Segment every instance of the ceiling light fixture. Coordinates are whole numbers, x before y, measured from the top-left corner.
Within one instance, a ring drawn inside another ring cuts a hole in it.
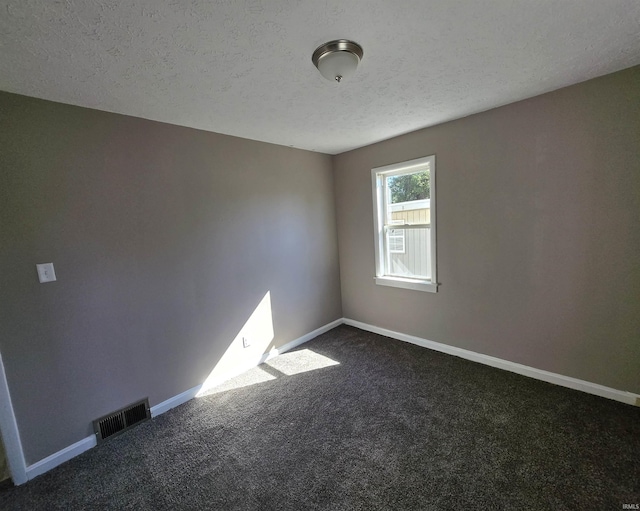
[[[354,74],[363,56],[363,50],[361,46],[355,42],[344,39],[340,39],[325,43],[317,48],[312,55],[312,61],[324,78],[331,81],[335,81],[339,83],[344,79]]]

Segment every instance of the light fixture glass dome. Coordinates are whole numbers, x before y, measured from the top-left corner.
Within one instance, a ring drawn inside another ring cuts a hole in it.
[[[315,50],[312,56],[312,61],[324,78],[331,81],[341,82],[344,79],[352,76],[355,72],[359,63],[363,56],[363,51],[361,46],[352,41],[341,39],[323,44]]]

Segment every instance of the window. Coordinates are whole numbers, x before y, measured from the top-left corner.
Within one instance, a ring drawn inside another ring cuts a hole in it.
[[[432,156],[372,169],[372,176],[374,209],[376,260],[376,275],[375,280],[377,284],[433,292],[437,291],[436,265],[435,156]]]

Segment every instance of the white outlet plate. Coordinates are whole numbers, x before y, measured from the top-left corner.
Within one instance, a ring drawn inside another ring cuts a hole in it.
[[[251,343],[248,337],[243,337],[243,347],[246,348],[250,347]]]
[[[52,282],[57,280],[56,277],[54,268],[53,263],[44,263],[42,264],[36,264],[39,281],[41,283]]]

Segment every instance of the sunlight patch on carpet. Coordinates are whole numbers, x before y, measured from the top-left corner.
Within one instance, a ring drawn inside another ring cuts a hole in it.
[[[280,355],[246,371],[239,375],[211,387],[201,390],[196,397],[202,397],[251,386],[316,370],[339,365],[337,361],[308,349],[303,349]]]
[[[336,361],[307,349],[303,349],[298,351],[283,354],[266,362],[266,364],[285,375],[290,376],[340,364]]]

